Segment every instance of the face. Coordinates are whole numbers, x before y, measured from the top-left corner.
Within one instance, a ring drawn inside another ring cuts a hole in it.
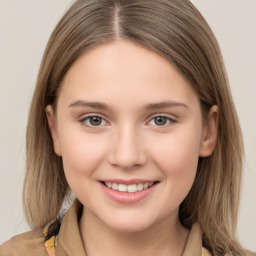
[[[56,154],[62,157],[66,178],[73,192],[87,210],[88,215],[94,216],[102,223],[115,230],[132,231],[144,230],[166,219],[178,219],[178,212],[179,206],[190,190],[195,178],[199,156],[207,156],[213,151],[216,117],[217,111],[213,109],[209,115],[207,125],[203,125],[199,101],[191,86],[171,64],[156,54],[142,47],[129,42],[119,41],[113,43],[99,46],[83,55],[74,63],[65,76],[58,99],[56,112],[48,105],[46,111]]]

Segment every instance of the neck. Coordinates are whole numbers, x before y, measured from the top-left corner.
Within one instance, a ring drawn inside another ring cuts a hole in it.
[[[181,225],[178,218],[178,213],[175,218],[167,218],[142,231],[132,232],[124,232],[112,229],[99,220],[98,218],[86,210],[84,210],[80,221],[80,231],[87,256],[96,256],[100,255],[109,256],[115,256],[120,255],[124,256],[128,255],[151,256],[155,255],[168,256],[182,256],[185,247],[189,232]]]

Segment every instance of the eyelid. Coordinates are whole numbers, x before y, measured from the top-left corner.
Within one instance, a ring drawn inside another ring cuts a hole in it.
[[[165,117],[175,120],[173,119],[178,118],[173,115],[164,113],[155,113],[157,114],[153,114],[151,117],[151,119],[155,117],[160,117],[158,116]]]
[[[78,121],[85,126],[91,128],[98,129],[103,127],[106,125],[94,126],[86,125],[85,122],[86,119],[92,117],[98,117],[102,118],[105,122],[109,124],[110,123],[104,115],[97,113],[89,113],[91,114],[86,114],[81,117]],[[155,118],[158,117],[165,117],[169,120],[171,124],[175,124],[177,122],[176,117],[175,119],[172,114],[172,118],[169,114],[160,113],[157,113],[150,117],[149,121],[146,122],[147,124]],[[158,126],[156,125],[152,125],[158,127],[163,128],[169,125]]]
[[[171,124],[175,124],[177,121],[176,119],[167,114],[161,113],[157,113],[159,114],[154,114],[154,115],[150,117],[149,121],[147,123],[148,125],[150,121],[151,122],[154,118],[159,117],[165,117],[169,120]],[[166,125],[159,126],[155,125],[152,125],[152,126],[161,128],[161,127],[163,128],[169,126],[168,124]]]
[[[86,127],[92,128],[94,129],[98,129],[104,127],[105,125],[94,126],[92,125],[87,125],[85,122],[85,120],[91,117],[98,117],[105,121],[107,123],[109,123],[103,115],[98,113],[91,113],[89,114],[83,115],[83,117],[79,118],[79,120],[78,121],[83,125]]]

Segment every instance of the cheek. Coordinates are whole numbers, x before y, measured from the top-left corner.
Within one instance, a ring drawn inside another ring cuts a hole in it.
[[[89,135],[83,132],[76,130],[66,128],[60,135],[61,148],[63,163],[64,170],[68,181],[77,179],[78,180],[83,176],[89,176],[93,175],[94,171],[105,158],[105,149],[104,140],[101,136],[94,134]]]
[[[197,133],[192,130],[187,130],[187,129],[183,131],[181,130],[176,133],[170,134],[154,143],[154,148],[152,147],[151,155],[153,155],[154,162],[162,172],[165,177],[166,182],[166,186],[171,190],[173,195],[177,198],[177,202],[181,202],[186,196],[190,189],[193,184],[197,169],[199,155],[200,141],[200,137]]]
[[[164,165],[168,172],[175,174],[180,175],[186,172],[186,173],[191,171],[196,167],[199,155],[199,145],[194,139],[184,137],[182,138],[178,138],[178,137],[173,140],[170,141],[170,145],[168,142],[168,139],[165,143],[165,147],[161,147],[164,152],[161,153],[163,160],[161,161]],[[159,156],[160,158],[160,153]]]

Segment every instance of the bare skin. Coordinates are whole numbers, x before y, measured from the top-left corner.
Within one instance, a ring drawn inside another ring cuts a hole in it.
[[[120,255],[137,255],[141,256],[145,255],[152,256],[158,255],[165,256],[182,256],[184,250],[189,232],[181,226],[178,220],[174,221],[170,221],[169,219],[162,220],[161,223],[157,223],[153,226],[150,229],[136,232],[123,232],[121,233],[112,229],[105,225],[103,226],[101,222],[94,216],[87,217],[90,213],[84,215],[80,222],[80,228],[86,250],[87,255],[91,256],[104,255],[111,255],[115,256]],[[169,226],[169,230],[165,228]]]
[[[171,64],[156,54],[138,45],[123,41],[117,41],[96,48],[83,55],[74,63],[65,76],[58,100],[56,114],[50,104],[46,109],[49,124],[56,154],[62,156],[64,169],[67,180],[73,192],[84,206],[83,214],[80,220],[80,230],[87,256],[144,255],[178,256],[183,254],[189,232],[180,223],[178,216],[179,206],[186,196],[194,182],[199,156],[209,156],[213,151],[217,134],[218,107],[214,105],[208,115],[208,119],[203,124],[199,100],[191,86]],[[115,199],[105,192],[111,190],[105,184],[116,179],[128,183],[134,180],[148,181],[153,183],[151,191],[145,197],[133,202]]]

